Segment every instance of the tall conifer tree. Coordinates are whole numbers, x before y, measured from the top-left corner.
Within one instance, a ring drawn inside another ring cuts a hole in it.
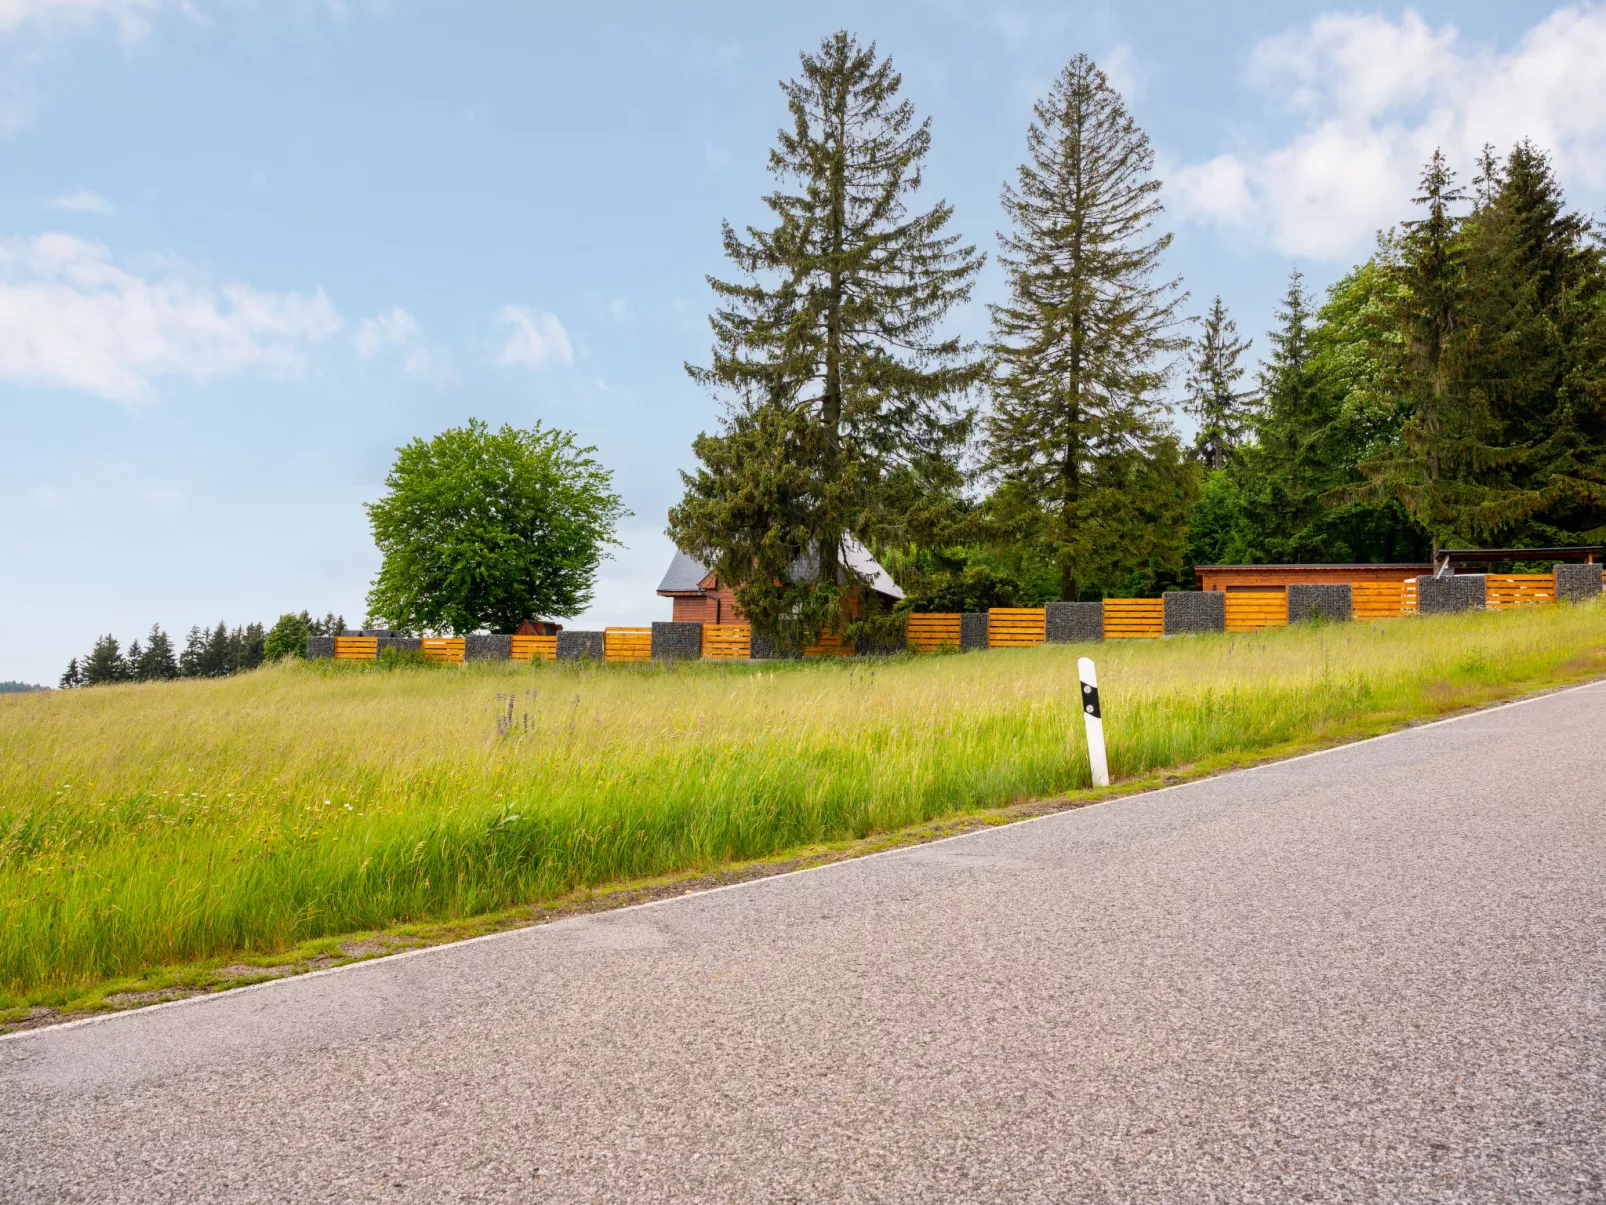
[[[724,227],[724,250],[740,279],[708,278],[721,304],[711,319],[715,340],[711,365],[687,370],[729,406],[723,433],[696,441],[700,469],[685,477],[686,497],[670,514],[669,533],[678,545],[712,563],[756,626],[771,631],[793,616],[812,632],[831,623],[839,588],[860,595],[863,584],[838,570],[845,536],[873,544],[903,527],[890,480],[916,465],[924,473],[948,461],[969,420],[962,398],[983,372],[983,363],[964,342],[939,331],[948,309],[967,298],[983,258],[948,229],[953,209],[945,202],[911,213],[930,139],[929,119],[918,122],[890,60],[841,31],[801,58],[801,74],[782,85],[791,119],[770,155],[768,168],[781,186],[763,199],[777,220],[771,229]],[[800,559],[819,565],[811,576],[790,573]]]
[[[1180,557],[1180,540],[1156,545],[1154,536],[1179,529],[1189,492],[1175,437],[1164,420],[1159,394],[1170,373],[1169,357],[1186,345],[1177,333],[1182,295],[1178,279],[1156,279],[1172,236],[1154,232],[1162,211],[1151,146],[1105,75],[1086,55],[1078,55],[1059,75],[1047,96],[1036,104],[1027,135],[1028,159],[1002,197],[1012,229],[1001,235],[1010,299],[992,308],[996,372],[987,435],[987,465],[1002,480],[997,500],[1019,533],[1045,543],[1058,565],[1060,597],[1074,600],[1082,585],[1102,584]]]
[[[1192,343],[1185,406],[1199,424],[1194,453],[1213,470],[1222,469],[1250,429],[1256,393],[1236,387],[1246,371],[1237,363],[1253,342],[1237,338],[1237,329],[1218,294],[1204,318],[1200,337]]]

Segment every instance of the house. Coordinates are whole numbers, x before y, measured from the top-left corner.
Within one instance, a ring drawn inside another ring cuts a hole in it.
[[[714,624],[742,622],[742,617],[732,589],[720,581],[706,565],[678,549],[656,592],[659,596],[673,599],[672,621]],[[843,546],[843,563],[870,581],[871,588],[889,605],[903,598],[904,594],[887,572],[861,544],[847,537]],[[793,580],[809,580],[818,573],[817,559],[805,556],[796,561],[787,575]],[[846,579],[839,569],[839,580]]]

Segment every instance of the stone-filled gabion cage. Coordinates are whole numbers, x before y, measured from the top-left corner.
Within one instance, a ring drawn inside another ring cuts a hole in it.
[[[1418,578],[1418,614],[1440,614],[1485,609],[1487,595],[1486,574],[1460,574],[1445,577],[1425,576]]]
[[[600,631],[562,631],[557,634],[556,655],[557,660],[583,660],[587,659],[600,660],[604,659],[604,648],[605,634]]]
[[[1045,603],[1045,641],[1052,643],[1075,643],[1103,641],[1103,602],[1072,602],[1056,601]]]
[[[962,651],[977,650],[984,650],[988,648],[988,616],[986,612],[962,613],[960,627],[960,646]]]
[[[1598,564],[1555,564],[1554,569],[1554,587],[1556,600],[1579,601],[1600,596],[1603,591],[1603,567]]]
[[[471,634],[464,638],[464,661],[497,660],[507,660],[511,658],[512,637],[508,635],[482,634]]]
[[[651,626],[651,657],[655,660],[695,660],[701,657],[702,624],[694,622],[654,622]]]
[[[1174,591],[1163,594],[1164,631],[1165,635],[1225,632],[1225,593],[1217,591],[1187,592]]]
[[[1288,620],[1290,624],[1318,619],[1336,622],[1350,622],[1353,617],[1353,593],[1351,585],[1346,583],[1293,583],[1287,586],[1287,600]]]

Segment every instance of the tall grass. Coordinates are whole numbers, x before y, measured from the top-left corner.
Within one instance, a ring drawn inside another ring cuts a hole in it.
[[[406,921],[460,917],[554,896],[581,885],[720,864],[1088,785],[1074,662],[1089,649],[1055,646],[975,655],[771,666],[478,666],[397,670],[329,663],[273,667],[241,677],[0,698],[0,1003],[174,961],[283,949],[301,940]],[[1107,645],[1097,649],[1112,772],[1118,779],[1211,757],[1342,735],[1522,687],[1598,671],[1606,610],[1597,605]]]

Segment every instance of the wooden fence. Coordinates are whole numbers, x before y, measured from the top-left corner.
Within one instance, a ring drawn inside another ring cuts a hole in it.
[[[427,660],[461,664],[465,661],[465,640],[461,637],[455,638],[424,638],[421,642],[421,652]]]
[[[906,627],[906,638],[909,651],[916,653],[929,653],[945,647],[960,648],[961,615],[957,613],[913,613],[908,616]]]
[[[853,644],[844,644],[841,634],[828,632],[820,636],[818,643],[804,646],[803,655],[805,659],[840,658],[856,656]]]
[[[1361,622],[1398,617],[1415,611],[1415,584],[1413,579],[1408,593],[1406,582],[1368,582],[1351,584],[1352,618]]]
[[[746,624],[703,624],[701,631],[701,657],[705,659],[745,659],[751,656],[751,626]]]
[[[994,608],[988,611],[988,648],[1013,647],[1028,647],[1046,643],[1046,610],[1042,608]]]
[[[556,661],[557,636],[523,635],[513,635],[511,639],[511,659],[515,661]]]
[[[1164,635],[1164,605],[1162,599],[1105,599],[1103,606],[1103,632],[1105,639],[1157,638]]]
[[[1486,579],[1486,606],[1490,609],[1510,609],[1533,606],[1554,601],[1554,574],[1511,574],[1501,575],[1489,574]]]
[[[606,627],[604,631],[604,659],[608,662],[634,662],[651,661],[651,627]]]
[[[1288,621],[1288,602],[1286,590],[1271,591],[1227,591],[1225,601],[1225,629],[1230,632],[1253,632],[1267,627],[1287,625]]]
[[[377,657],[378,637],[338,636],[334,640],[334,656],[336,660],[352,660],[373,659]]]

